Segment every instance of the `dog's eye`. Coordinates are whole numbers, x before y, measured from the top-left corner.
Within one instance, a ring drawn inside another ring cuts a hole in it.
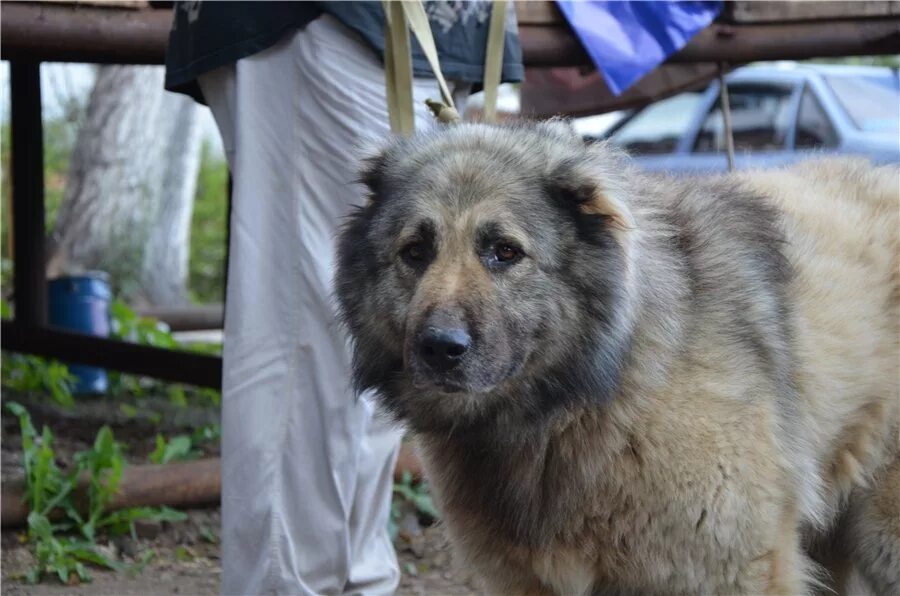
[[[428,248],[423,242],[414,242],[405,246],[400,253],[402,260],[411,266],[420,266],[428,260]]]
[[[502,243],[495,247],[494,255],[497,261],[501,263],[510,263],[519,259],[522,255],[521,251],[516,247],[510,244]]]

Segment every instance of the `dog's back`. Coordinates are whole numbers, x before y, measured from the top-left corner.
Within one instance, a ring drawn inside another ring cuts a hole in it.
[[[826,462],[828,488],[844,496],[854,480],[860,480],[886,446],[875,438],[887,436],[883,425],[898,418],[898,310],[900,303],[898,224],[900,169],[893,167],[873,168],[864,161],[824,159],[781,170],[740,175],[748,185],[773,200],[783,212],[788,242],[784,249],[795,271],[789,294],[795,313],[796,385],[818,439],[829,438],[833,452]]]
[[[842,503],[849,501],[849,513],[844,517],[847,527],[835,529],[843,550],[835,557],[853,556],[876,590],[900,588],[876,569],[862,569],[881,565],[882,571],[896,574],[900,569],[900,522],[889,518],[900,513],[894,477],[900,477],[900,398],[898,394],[900,342],[900,241],[900,167],[873,168],[862,160],[821,159],[783,170],[741,174],[740,178],[753,189],[771,198],[783,212],[788,242],[784,249],[795,270],[789,294],[794,310],[794,348],[796,356],[796,382],[807,434],[826,447],[818,449],[824,493],[824,521],[828,529]],[[893,504],[889,507],[870,507],[873,502]],[[879,528],[883,536],[860,527]]]

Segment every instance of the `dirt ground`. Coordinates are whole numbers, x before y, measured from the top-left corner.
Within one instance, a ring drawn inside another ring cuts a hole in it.
[[[218,509],[187,510],[187,521],[137,525],[137,540],[129,536],[99,540],[106,554],[124,562],[131,562],[148,551],[156,553],[141,572],[133,575],[90,568],[92,582],[79,585],[63,585],[54,577],[45,577],[41,584],[31,585],[24,582],[24,576],[35,562],[22,530],[4,530],[0,538],[2,593],[12,595],[72,594],[123,595],[176,594],[198,595],[218,594],[221,574]],[[145,463],[154,445],[155,433],[162,432],[168,436],[215,420],[214,412],[181,408],[171,409],[163,401],[143,404],[141,410],[162,414],[154,420],[119,415],[117,405],[99,400],[87,405],[80,404],[75,413],[37,402],[26,404],[38,429],[45,423],[53,430],[58,461],[63,468],[71,463],[72,454],[89,446],[101,425],[110,424],[117,439],[126,443],[128,460],[132,463]],[[479,594],[474,579],[452,563],[449,547],[439,522],[424,528],[408,509],[403,517],[395,544],[403,577],[397,595]],[[16,420],[4,412],[2,418],[2,478],[3,482],[22,475],[19,431]],[[217,456],[217,445],[209,444],[202,447],[204,456]]]
[[[84,594],[114,596],[160,594],[215,595],[219,593],[221,573],[218,538],[219,514],[217,510],[192,510],[187,521],[174,524],[164,524],[158,535],[133,541],[129,538],[106,542],[105,549],[123,560],[130,560],[129,554],[154,550],[156,555],[141,573],[134,576],[91,568],[92,582],[75,586],[62,585],[56,578],[47,578],[39,585],[25,584],[23,577],[33,563],[33,558],[19,531],[2,532],[2,593],[7,595]],[[424,530],[414,552],[406,540],[399,538],[396,543],[402,576],[397,594],[406,596],[479,594],[474,580],[452,565],[450,552],[441,528],[437,525]],[[212,537],[206,529],[214,529]]]

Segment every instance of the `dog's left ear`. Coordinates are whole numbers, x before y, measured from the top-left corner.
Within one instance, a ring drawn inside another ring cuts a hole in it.
[[[601,176],[584,165],[565,163],[556,168],[550,179],[550,193],[570,206],[575,206],[582,214],[603,216],[607,221],[609,226],[618,231],[628,231],[635,229],[635,221],[628,206],[620,199],[616,197],[613,190],[604,186]]]
[[[607,218],[610,226],[621,231],[629,231],[635,228],[634,218],[626,205],[598,185],[589,191],[584,200],[579,202],[579,209],[582,213],[590,215],[600,215]]]

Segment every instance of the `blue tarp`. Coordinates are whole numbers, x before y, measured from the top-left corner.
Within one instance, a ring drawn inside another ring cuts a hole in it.
[[[710,24],[722,8],[723,1],[638,1],[558,0],[559,7],[605,80],[612,93],[619,95],[672,54],[678,51],[698,32]]]

